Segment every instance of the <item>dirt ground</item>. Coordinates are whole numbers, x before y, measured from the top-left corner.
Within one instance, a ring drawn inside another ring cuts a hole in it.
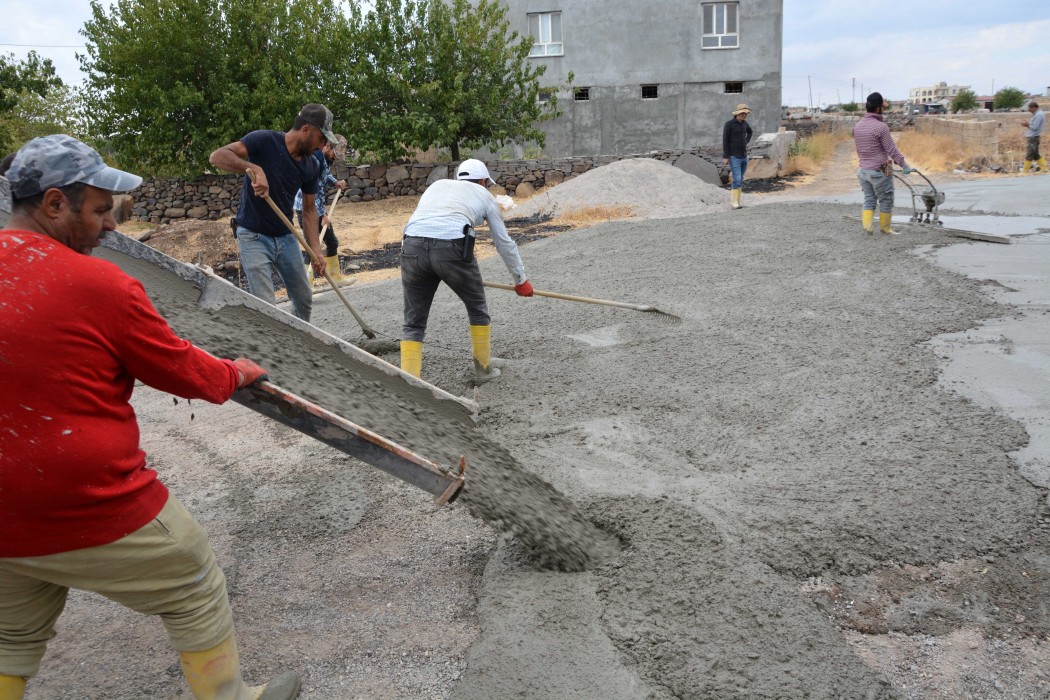
[[[191,405],[140,386],[133,399],[142,427],[142,446],[168,486],[205,525],[228,579],[246,675],[255,683],[288,668],[304,674],[304,700],[364,698],[909,698],[1044,700],[1050,696],[1050,521],[1045,493],[1020,477],[1009,454],[1028,441],[1021,425],[938,386],[939,360],[928,341],[1014,312],[984,294],[983,285],[935,266],[915,249],[953,243],[934,230],[870,238],[842,219],[849,207],[793,202],[792,197],[849,191],[856,187],[849,150],[841,147],[834,164],[790,193],[745,195],[745,206],[681,219],[615,221],[545,236],[521,247],[535,287],[656,306],[682,318],[676,325],[653,314],[491,291],[494,345],[505,375],[480,389],[480,432],[515,455],[524,467],[553,484],[623,546],[619,555],[585,573],[559,573],[539,567],[517,540],[472,517],[464,506],[434,507],[425,494],[237,405]],[[29,699],[186,698],[175,655],[166,645],[161,625],[89,595],[73,593]],[[423,378],[454,394],[469,395],[469,337],[460,303],[443,289],[435,301],[424,353]],[[349,297],[385,337],[400,336],[400,285],[378,273],[348,288]],[[347,206],[343,248],[395,241],[412,202],[392,200],[383,213]],[[316,299],[314,324],[353,343],[361,332],[333,294]],[[506,281],[501,261],[490,257],[481,262],[486,279]],[[319,387],[341,401],[344,384]]]

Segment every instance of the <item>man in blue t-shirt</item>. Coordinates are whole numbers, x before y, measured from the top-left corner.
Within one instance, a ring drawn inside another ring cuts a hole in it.
[[[332,128],[333,114],[322,104],[307,104],[302,108],[289,132],[265,130],[254,131],[212,153],[208,161],[219,170],[245,174],[237,220],[236,235],[242,268],[246,276],[250,293],[272,304],[276,303],[272,275],[275,269],[284,283],[295,315],[309,322],[312,306],[312,286],[308,280],[295,237],[263,198],[268,195],[290,221],[296,191],[303,191],[303,228],[306,242],[316,255],[313,271],[319,276],[324,275],[325,265],[320,244],[315,203],[319,166],[312,154],[326,142],[337,143]],[[254,185],[246,174],[253,170],[256,178]]]

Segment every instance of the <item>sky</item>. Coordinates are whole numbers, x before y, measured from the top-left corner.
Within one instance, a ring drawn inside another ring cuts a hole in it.
[[[1050,0],[1012,0],[1006,3],[991,3],[984,0],[784,0],[782,77],[784,105],[817,107],[865,99],[866,94],[877,90],[890,100],[907,100],[910,88],[932,86],[944,80],[948,85],[969,86],[981,97],[1009,85],[1033,94],[1045,95],[1050,87]],[[4,21],[0,27],[0,51],[22,60],[31,49],[52,60],[64,82],[75,84],[83,80],[75,54],[85,52],[79,31],[91,16],[89,0],[4,0]],[[746,46],[746,33],[740,39]]]

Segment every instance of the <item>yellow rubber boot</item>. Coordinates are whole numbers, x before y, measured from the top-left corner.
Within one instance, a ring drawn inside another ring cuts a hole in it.
[[[347,280],[342,274],[339,262],[338,255],[334,256],[326,256],[325,259],[327,266],[326,271],[334,284],[342,284]]]
[[[18,676],[0,675],[0,700],[22,700],[27,682],[25,678]]]
[[[1028,160],[1025,160],[1023,164],[1022,171],[1022,173],[1027,173],[1031,170],[1032,161]]]
[[[741,199],[742,189],[731,189],[731,208],[736,209],[742,208]]]
[[[185,678],[194,697],[198,700],[292,700],[298,696],[300,685],[299,676],[294,673],[284,673],[277,676],[264,686],[248,687],[242,679],[235,635],[231,636],[212,649],[196,652],[180,652],[180,660]]]
[[[314,276],[312,266],[310,263],[305,263],[305,269],[306,275],[308,282],[311,286],[314,284]]]
[[[874,227],[873,221],[874,215],[874,210],[868,210],[866,209],[862,211],[862,228],[869,234],[873,233]]]
[[[400,366],[402,370],[418,378],[421,374],[422,350],[422,342],[414,341],[402,340],[400,344],[401,358]]]
[[[483,384],[497,377],[501,374],[500,370],[491,366],[491,325],[471,325],[470,329],[475,372],[475,385]]]
[[[899,232],[894,231],[891,227],[892,219],[892,213],[888,213],[880,212],[879,217],[881,232],[891,235],[898,235]]]
[[[1041,157],[1037,162],[1041,173],[1045,173],[1047,170],[1047,165],[1045,157]]]

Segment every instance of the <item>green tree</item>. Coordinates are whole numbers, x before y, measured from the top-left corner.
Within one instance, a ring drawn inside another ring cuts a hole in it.
[[[196,175],[206,170],[209,152],[259,128],[287,129],[304,102],[322,101],[327,87],[339,83],[326,68],[345,47],[339,45],[346,37],[336,0],[253,0],[250,4],[233,0],[118,0],[106,10],[99,0],[91,1],[92,17],[80,32],[87,38],[87,54],[79,57],[86,79],[86,103],[92,118],[92,130],[106,139],[121,164],[155,175]]]
[[[855,102],[850,102],[842,105],[842,110],[848,113],[853,113],[859,111],[859,105]]]
[[[495,0],[481,0],[476,4],[463,0],[376,0],[372,9],[365,13],[357,3],[352,5],[350,21],[358,50],[349,60],[356,64],[357,71],[349,70],[353,99],[344,110],[359,149],[374,152],[380,159],[391,160],[404,157],[414,150],[434,146],[450,148],[453,160],[461,159],[461,148],[531,141],[544,144],[544,135],[537,124],[559,115],[557,92],[567,86],[539,84],[546,68],[527,61],[533,40],[510,31],[506,8]],[[541,101],[541,91],[550,97]]]
[[[1026,93],[1018,88],[1008,86],[1001,89],[995,93],[993,105],[994,109],[1014,109],[1019,108],[1024,104],[1027,97]]]
[[[961,89],[952,102],[951,109],[953,113],[957,113],[961,111],[975,110],[978,106],[975,93],[969,89]]]
[[[13,54],[0,54],[0,156],[13,150],[32,137],[63,130],[59,128],[48,131],[54,124],[47,112],[34,109],[36,103],[63,89],[64,85],[58,76],[50,59],[42,59],[35,51],[31,51],[23,61],[16,61]]]

